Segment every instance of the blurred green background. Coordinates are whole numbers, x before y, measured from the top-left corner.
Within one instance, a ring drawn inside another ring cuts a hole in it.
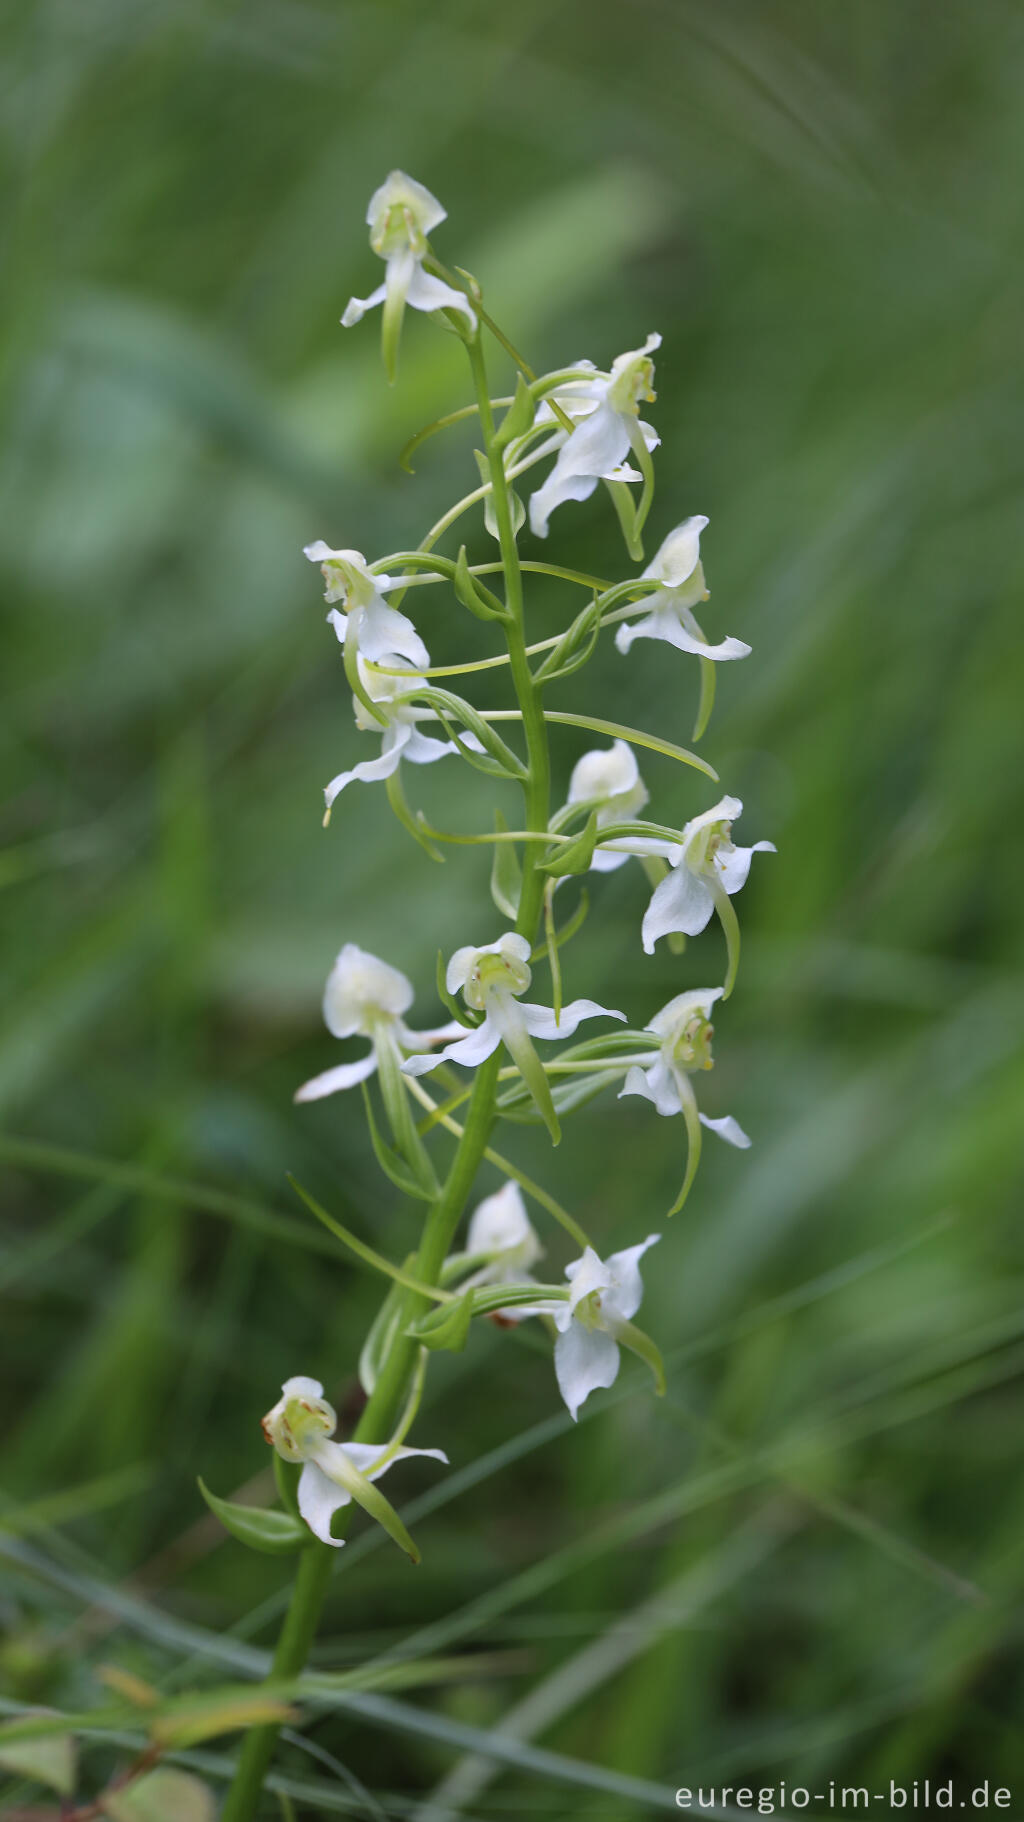
[[[708,632],[748,638],[754,656],[723,669],[706,753],[745,806],[741,837],[775,839],[739,902],[745,955],[702,1104],[737,1116],[755,1140],[746,1156],[709,1142],[693,1197],[658,1249],[644,1315],[670,1358],[670,1393],[659,1406],[632,1369],[570,1435],[540,1339],[488,1331],[434,1368],[417,1441],[446,1448],[467,1482],[412,1468],[390,1483],[425,1552],[417,1574],[367,1530],[344,1551],[316,1662],[339,1669],[385,1649],[485,1654],[459,1678],[323,1712],[278,1761],[297,1814],[406,1815],[445,1776],[436,1814],[641,1817],[679,1784],[870,1785],[928,1777],[1007,1785],[1024,1814],[1019,1726],[1024,1518],[1021,1188],[1021,231],[1024,214],[1024,17],[1011,5],[587,4],[330,4],[328,0],[34,0],[4,16],[3,158],[12,197],[4,237],[0,550],[4,587],[2,1112],[4,1413],[0,1695],[79,1709],[105,1700],[96,1667],[115,1663],[168,1688],[252,1673],[273,1636],[290,1569],[222,1540],[194,1491],[197,1472],[225,1495],[267,1471],[257,1420],[288,1372],[316,1373],[341,1405],[378,1288],[307,1221],[285,1184],[290,1169],[373,1244],[404,1254],[417,1218],[374,1170],[355,1096],[296,1110],[294,1085],[342,1056],[319,1023],[321,982],[345,939],[383,953],[415,978],[422,1023],[435,1020],[434,952],[496,932],[480,855],[433,866],[391,820],[380,788],[352,787],[322,831],[320,786],[365,753],[303,542],[403,549],[474,479],[470,437],[456,430],[422,451],[415,481],[394,460],[411,431],[469,396],[458,345],[419,316],[407,322],[398,389],[385,386],[374,321],[342,333],[341,307],[379,282],[363,219],[368,194],[394,164],[426,181],[450,210],[437,250],[480,276],[489,306],[537,368],[612,356],[659,328],[657,489],[648,550],[685,514],[707,512]],[[639,1101],[591,1105],[554,1155],[523,1127],[500,1137],[611,1248],[657,1228],[681,1178],[681,1126]],[[713,928],[678,959],[641,954],[642,874],[632,865],[603,883],[567,962],[567,987],[646,1017],[679,988],[722,978],[722,940]],[[697,666],[650,644],[602,656],[556,700],[688,740]],[[555,516],[549,556],[618,577],[630,568],[603,496]],[[412,801],[467,828],[488,813],[488,784],[452,763],[409,774]],[[494,649],[492,635],[432,590],[410,598],[437,663]],[[643,767],[658,816],[681,819],[714,800],[699,778],[654,758]],[[528,602],[534,637],[560,628],[575,597],[540,584]],[[505,1761],[461,1760],[473,1731],[499,1728]],[[566,730],[556,741],[559,788],[587,740]],[[84,1787],[118,1761],[110,1742],[91,1743]],[[231,1742],[206,1752],[217,1783]]]

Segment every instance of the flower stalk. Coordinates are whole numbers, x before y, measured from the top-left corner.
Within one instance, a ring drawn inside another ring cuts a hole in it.
[[[414,1562],[419,1550],[376,1481],[402,1457],[445,1454],[406,1445],[432,1351],[470,1346],[474,1321],[541,1321],[552,1342],[557,1385],[574,1420],[586,1397],[616,1380],[623,1347],[648,1365],[659,1393],[665,1378],[658,1346],[634,1321],[644,1292],[639,1263],[658,1235],[601,1258],[578,1220],[491,1143],[496,1123],[541,1122],[557,1144],[565,1116],[609,1086],[682,1116],[690,1141],[681,1205],[696,1172],[702,1125],[739,1147],[750,1143],[734,1119],[699,1113],[690,1074],[712,1068],[710,1006],[733,991],[740,935],[732,896],[745,882],[752,852],[731,843],[735,798],[689,818],[643,817],[650,794],[638,771],[637,749],[674,759],[680,780],[718,776],[705,758],[654,733],[594,714],[547,708],[546,696],[562,678],[583,669],[609,626],[620,654],[653,638],[681,653],[699,679],[698,738],[710,716],[716,662],[748,654],[740,639],[709,642],[691,609],[709,597],[700,556],[701,515],[680,521],[642,573],[611,581],[519,554],[522,527],[545,539],[553,513],[603,487],[620,522],[630,560],[642,563],[642,529],[652,505],[658,432],[638,414],[653,399],[655,334],[602,369],[584,360],[537,377],[483,307],[479,286],[440,264],[428,239],[446,213],[427,189],[394,171],[369,203],[370,246],[385,263],[385,281],[366,299],[351,299],[341,322],[348,328],[380,304],[385,370],[393,382],[408,310],[443,318],[466,347],[474,398],[410,440],[403,461],[433,433],[470,420],[480,428],[480,483],[445,512],[416,548],[369,560],[358,550],[316,539],[304,553],[321,567],[359,734],[379,737],[380,753],[336,774],[325,790],[327,817],[342,790],[381,783],[398,821],[435,860],[443,842],[486,854],[495,908],[509,926],[493,941],[457,947],[437,980],[451,1022],[423,1030],[406,1025],[414,987],[399,970],[347,941],[328,979],[323,1016],[335,1038],[369,1040],[369,1052],[325,1070],[296,1092],[303,1103],[361,1086],[375,1153],[385,1175],[425,1211],[417,1249],[396,1266],[347,1231],[301,1189],[307,1207],[388,1284],[359,1360],[367,1401],[351,1439],[335,1440],[336,1416],[316,1379],[293,1377],[264,1421],[286,1514],[256,1515],[204,1493],[236,1537],[279,1553],[297,1541],[298,1571],[272,1664],[275,1682],[301,1674],[316,1632],[351,1504],[358,1504]],[[563,952],[588,912],[581,876],[616,871],[633,855],[654,890],[642,927],[646,953],[665,935],[672,956],[717,913],[728,946],[724,985],[678,993],[648,1023],[630,1027],[623,1012],[562,994]],[[444,757],[522,788],[522,818],[510,829],[497,807],[486,830],[435,829],[405,798],[402,764],[428,765]],[[452,614],[466,610],[505,647],[489,657],[436,667],[402,601],[425,586],[447,590]],[[279,1730],[273,1723],[251,1729],[242,1746],[221,1822],[247,1822],[255,1814]],[[528,644],[523,575],[589,592],[554,634]],[[529,1269],[544,1253],[521,1192],[569,1233],[580,1254],[565,1265],[565,1283],[536,1281]],[[438,680],[485,670],[507,675],[516,706],[482,711]],[[552,731],[561,742],[596,733],[614,744],[576,756],[565,803],[552,810]],[[470,563],[465,543],[453,557],[433,548],[475,506],[500,560]],[[491,399],[484,333],[517,365],[513,392]],[[505,1184],[477,1207],[461,1247],[458,1228],[484,1164],[503,1173]],[[550,1047],[596,1017],[620,1020],[619,1028],[551,1053]],[[512,484],[552,457],[553,465],[524,508]],[[526,999],[535,966],[550,966],[550,996]],[[431,1147],[447,1133],[456,1141],[446,1169],[439,1168]],[[520,750],[502,740],[495,723],[521,729]],[[437,1072],[440,1094],[420,1080]],[[467,1087],[457,1067],[476,1071]]]

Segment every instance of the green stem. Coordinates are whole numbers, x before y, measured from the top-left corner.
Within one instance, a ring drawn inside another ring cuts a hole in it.
[[[546,727],[539,691],[531,671],[525,643],[522,578],[502,454],[494,445],[495,430],[479,334],[468,343],[491,482],[505,584],[505,604],[511,614],[505,629],[512,677],[523,720],[529,772],[524,785],[526,831],[546,832],[550,806],[550,766]],[[416,1275],[424,1285],[438,1284],[459,1220],[487,1147],[494,1119],[500,1051],[478,1069],[463,1131],[445,1183],[428,1214],[416,1263]],[[334,1563],[332,1548],[315,1543],[302,1553],[291,1600],[275,1652],[271,1677],[285,1681],[302,1673],[315,1635]],[[418,1344],[403,1332],[431,1304],[422,1294],[408,1292],[399,1337],[383,1367],[354,1434],[357,1441],[386,1441],[404,1406],[419,1354]],[[221,1813],[221,1822],[252,1822],[276,1743],[279,1728],[272,1725],[252,1729],[243,1741],[234,1778]],[[534,943],[539,923],[545,879],[535,865],[544,848],[532,842],[526,844],[517,930]]]
[[[291,1600],[278,1641],[269,1680],[289,1680],[303,1671],[314,1638],[333,1565],[332,1552],[329,1547],[316,1544],[302,1551]],[[250,1729],[244,1738],[233,1779],[221,1812],[221,1822],[253,1822],[264,1780],[272,1758],[279,1730],[275,1724]]]
[[[529,777],[524,785],[526,829],[546,831],[550,805],[550,765],[546,727],[540,691],[532,675],[526,650],[522,575],[513,524],[509,484],[505,474],[503,454],[495,443],[495,431],[482,345],[478,334],[467,345],[476,388],[505,580],[505,603],[510,615],[505,631],[513,682],[521,710],[526,741]],[[545,876],[537,871],[535,856],[528,845],[524,857],[522,891],[516,929],[534,941],[541,910]]]
[[[427,1218],[415,1273],[425,1283],[436,1283],[485,1149],[494,1117],[494,1102],[500,1053],[496,1053],[477,1073],[465,1127],[447,1179]],[[295,1585],[274,1656],[271,1678],[288,1680],[302,1673],[315,1635],[334,1563],[332,1547],[313,1543],[301,1555]],[[401,1331],[354,1432],[356,1441],[386,1442],[401,1412],[416,1366],[419,1346]],[[234,1778],[223,1807],[220,1822],[252,1822],[280,1728],[272,1724],[250,1730],[243,1741]],[[410,1292],[406,1302],[402,1330],[431,1306],[429,1299]]]

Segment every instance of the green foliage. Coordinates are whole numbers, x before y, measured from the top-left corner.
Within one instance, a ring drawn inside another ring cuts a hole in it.
[[[198,1484],[203,1499],[231,1536],[251,1549],[270,1555],[289,1555],[311,1543],[311,1534],[302,1521],[291,1514],[272,1509],[240,1505],[215,1496],[200,1478]]]
[[[299,547],[316,535],[372,552],[420,527],[395,452],[459,393],[461,349],[423,321],[407,320],[398,390],[334,319],[369,270],[360,210],[386,164],[403,161],[443,197],[495,316],[543,363],[609,357],[660,327],[658,484],[647,547],[684,512],[707,510],[708,625],[750,639],[752,659],[722,668],[706,754],[780,853],[747,886],[742,992],[728,1003],[707,1112],[735,1111],[756,1141],[742,1163],[708,1139],[696,1189],[659,1249],[643,1317],[665,1342],[668,1395],[655,1406],[640,1367],[573,1431],[527,1331],[476,1323],[465,1353],[440,1359],[450,1476],[406,1504],[400,1467],[387,1484],[426,1551],[399,1591],[369,1525],[345,1545],[321,1651],[332,1672],[375,1656],[396,1680],[447,1641],[503,1655],[414,1697],[329,1693],[312,1678],[278,1780],[299,1812],[345,1813],[357,1781],[382,1805],[459,1776],[444,1800],[483,1816],[490,1797],[567,1816],[668,1814],[677,1782],[1017,1777],[1021,1310],[1020,1168],[1019,373],[1020,32],[1006,9],[647,7],[436,6],[88,7],[32,3],[4,20],[10,158],[21,194],[5,244],[0,545],[5,581],[2,1110],[6,1509],[40,1520],[4,1535],[0,1691],[9,1707],[90,1708],[89,1666],[114,1659],[164,1689],[262,1675],[282,1595],[196,1504],[195,1473],[237,1496],[252,1476],[260,1411],[315,1354],[336,1403],[379,1292],[332,1234],[296,1218],[284,1172],[333,1183],[338,1219],[397,1258],[416,1245],[416,1216],[381,1188],[355,1096],[293,1110],[294,1086],[337,1058],[317,1019],[324,971],[349,937],[410,966],[466,928],[490,933],[489,865],[430,868],[361,786],[324,834],[319,787],[352,753],[343,676]],[[679,1122],[598,1099],[569,1128],[549,1184],[607,1251],[672,1199],[684,1168]],[[575,940],[588,993],[651,1013],[674,988],[678,964],[639,950],[645,881],[630,862]],[[619,720],[683,740],[700,707],[700,667],[637,648],[625,659],[601,645],[590,670]],[[565,561],[598,576],[625,573],[620,537],[596,503],[566,515]],[[419,480],[440,512],[473,445],[457,426],[422,452]],[[489,624],[424,614],[434,662],[495,650]],[[712,786],[651,750],[643,772],[670,821]],[[548,1142],[517,1124],[495,1141],[535,1174]],[[560,591],[528,577],[541,634],[561,635]],[[561,724],[557,789],[591,736]],[[721,978],[721,935],[713,928],[686,955]],[[229,1748],[175,1774],[224,1785]],[[85,1764],[98,1780],[120,1747],[95,1740]],[[556,1278],[569,1246],[550,1225],[545,1275]],[[432,813],[442,784],[426,771],[415,783]],[[481,523],[471,562],[494,555]]]
[[[0,1771],[40,1784],[65,1796],[71,1795],[75,1786],[76,1764],[76,1746],[73,1736],[64,1732],[56,1732],[48,1737],[5,1740],[5,1735],[17,1729],[17,1722],[0,1725]]]
[[[216,1800],[208,1785],[189,1773],[169,1768],[158,1768],[121,1790],[112,1790],[104,1794],[101,1812],[113,1822],[213,1822],[216,1815]]]

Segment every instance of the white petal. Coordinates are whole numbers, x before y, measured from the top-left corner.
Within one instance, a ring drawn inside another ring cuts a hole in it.
[[[467,1067],[476,1067],[491,1056],[501,1041],[501,1031],[489,1015],[477,1029],[466,1032],[465,1036],[447,1046],[438,1053],[409,1057],[401,1065],[403,1073],[416,1076],[425,1074],[437,1066],[439,1061],[452,1061]]]
[[[635,836],[637,837],[620,837],[595,850],[593,865],[594,870],[605,871],[610,869],[598,866],[598,855],[603,853],[614,856],[655,857],[665,859],[672,865],[676,865],[683,851],[680,845],[660,838]],[[617,859],[615,864],[621,864]]]
[[[653,955],[656,941],[671,932],[682,932],[688,935],[700,934],[710,920],[714,907],[713,895],[706,882],[681,861],[655,888],[642,924],[642,940],[645,953]]]
[[[700,538],[709,521],[705,515],[695,515],[688,518],[669,533],[651,561],[642,573],[645,578],[650,578],[675,587],[685,581],[692,573],[700,558]]]
[[[701,1113],[698,1117],[704,1126],[718,1134],[724,1140],[737,1148],[744,1149],[751,1147],[752,1141],[732,1116],[726,1116],[720,1119],[712,1119]]]
[[[283,1395],[286,1400],[294,1397],[321,1400],[323,1396],[323,1384],[308,1376],[299,1375],[291,1377],[283,1383],[282,1390]]]
[[[660,1240],[661,1235],[651,1234],[643,1242],[609,1256],[607,1265],[611,1281],[610,1287],[603,1295],[601,1301],[602,1313],[629,1321],[640,1306],[643,1295],[643,1286],[639,1268],[639,1261],[646,1251]]]
[[[350,327],[358,323],[369,310],[383,304],[386,293],[386,284],[381,284],[365,299],[351,297],[340,320],[343,327]]]
[[[743,658],[751,653],[750,646],[735,638],[728,638],[716,645],[697,638],[685,629],[676,613],[665,605],[637,622],[625,623],[618,628],[615,639],[616,649],[625,654],[636,639],[649,638],[668,643],[678,650],[717,662]]]
[[[429,653],[410,620],[405,615],[390,607],[382,600],[375,600],[363,609],[358,638],[359,649],[370,662],[386,664],[391,653],[407,658],[411,664],[427,669],[430,662]]]
[[[380,755],[377,759],[361,762],[349,771],[337,775],[324,789],[326,807],[330,809],[340,792],[352,781],[377,782],[390,776],[398,769],[403,751],[411,737],[412,729],[405,724],[394,724],[385,731]]]
[[[661,636],[659,629],[660,622],[656,616],[650,615],[637,622],[625,622],[617,628],[614,641],[616,649],[624,655],[629,651],[632,644],[636,638],[647,637],[657,638]]]
[[[590,870],[602,873],[609,873],[622,867],[630,857],[630,851],[615,851],[610,847],[605,848],[595,847]]]
[[[635,753],[628,743],[617,738],[611,748],[591,750],[578,760],[571,775],[567,802],[574,803],[597,799],[611,799],[633,792],[641,782]]]
[[[303,554],[310,561],[319,565],[328,560],[340,561],[365,571],[366,567],[364,554],[352,549],[331,547],[322,539],[317,539],[303,548]]]
[[[392,208],[408,209],[420,233],[426,235],[447,218],[447,213],[436,197],[422,184],[400,169],[395,167],[371,196],[365,219],[368,225],[376,231],[379,223],[383,223]]]
[[[476,328],[476,315],[465,293],[448,285],[438,278],[423,271],[422,267],[418,262],[408,285],[407,304],[421,311],[430,312],[445,308],[457,310],[465,316],[472,331]]]
[[[456,1020],[451,1020],[440,1026],[414,1031],[403,1026],[397,1035],[400,1043],[406,1048],[417,1049],[424,1044],[444,1041],[461,1035],[465,1028]]]
[[[542,486],[531,495],[529,506],[530,529],[538,537],[547,537],[550,516],[557,506],[569,500],[581,502],[589,498],[597,488],[599,476],[558,475],[557,464]]]
[[[729,846],[718,851],[714,858],[715,869],[727,893],[731,895],[740,890],[747,880],[753,853],[759,851],[776,852],[775,844],[768,842],[758,842],[749,847]]]
[[[579,1322],[573,1322],[569,1328],[557,1338],[554,1353],[555,1370],[560,1391],[572,1418],[576,1421],[579,1407],[594,1389],[610,1387],[615,1381],[619,1368],[619,1348],[610,1335],[602,1330],[587,1331]]]
[[[323,1001],[323,1014],[326,1025],[335,1037],[345,1038],[365,1030],[368,1035],[371,1017],[381,1011],[398,1018],[412,1006],[414,994],[411,983],[402,972],[354,943],[346,943],[339,952],[326,982]]]
[[[432,764],[459,751],[454,743],[427,736],[413,730],[404,748],[402,757],[410,762],[421,765]]]
[[[509,1180],[499,1191],[484,1199],[473,1212],[468,1230],[466,1248],[470,1254],[516,1252],[525,1247],[531,1255],[518,1261],[524,1268],[541,1256],[540,1244],[530,1220],[518,1185]]]
[[[397,1461],[412,1457],[428,1457],[448,1465],[448,1457],[443,1451],[435,1449],[420,1449],[402,1446],[392,1451],[387,1444],[367,1444],[350,1441],[337,1446],[359,1472],[372,1481],[379,1479]]]
[[[686,823],[683,833],[684,842],[688,843],[708,827],[721,822],[732,824],[741,816],[743,808],[742,801],[728,794],[708,809]]]
[[[367,1079],[377,1069],[377,1059],[375,1051],[371,1051],[368,1056],[353,1063],[339,1065],[320,1074],[306,1082],[295,1092],[294,1101],[302,1103],[321,1099],[340,1091],[348,1089]]]
[[[619,413],[605,402],[578,424],[560,452],[553,472],[564,476],[592,476],[600,478],[612,475],[627,458],[630,447],[629,427]]]
[[[301,1516],[319,1539],[332,1547],[341,1547],[345,1540],[331,1536],[330,1524],[334,1513],[351,1502],[351,1495],[326,1476],[314,1462],[308,1460],[304,1465],[298,1482],[298,1505]]]
[[[682,1110],[678,1087],[671,1070],[661,1058],[657,1058],[648,1066],[633,1065],[628,1071],[618,1098],[630,1095],[640,1095],[652,1102],[660,1114],[667,1117],[678,1114]]]
[[[448,993],[453,995],[462,989],[468,980],[479,951],[475,946],[467,945],[456,950],[449,959],[446,971],[446,986]]]
[[[550,1040],[572,1035],[582,1021],[595,1017],[609,1017],[626,1023],[626,1016],[622,1012],[608,1009],[589,999],[577,999],[562,1007],[560,1020],[556,1023],[553,1009],[522,1002],[520,1008],[527,1031],[534,1037]]]
[[[651,1019],[645,1029],[661,1037],[670,1036],[679,1029],[696,1013],[706,1018],[710,1016],[712,1006],[723,996],[724,988],[720,986],[710,989],[692,989],[675,996]]]
[[[579,1258],[567,1264],[565,1274],[571,1287],[568,1301],[559,1305],[554,1313],[555,1326],[561,1333],[570,1330],[579,1303],[596,1292],[602,1293],[610,1287],[611,1275],[607,1266],[600,1258],[593,1247],[588,1244]]]

